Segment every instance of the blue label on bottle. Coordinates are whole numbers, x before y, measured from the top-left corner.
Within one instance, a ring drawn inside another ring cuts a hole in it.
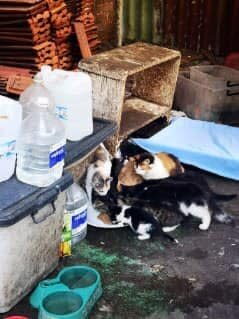
[[[3,158],[7,158],[11,157],[16,154],[15,147],[16,149],[16,140],[11,140],[13,141],[6,142],[2,144],[0,144],[0,159]]]
[[[86,223],[87,219],[87,210],[84,210],[84,211],[78,214],[79,215],[72,216],[72,232],[75,228],[76,229],[82,225]]]
[[[61,106],[57,105],[55,109],[55,112],[58,118],[65,121],[68,120],[68,108],[64,106]]]
[[[66,147],[62,146],[60,147],[56,150],[50,153],[49,156],[49,167],[51,168],[57,164],[58,163],[64,160],[65,156],[65,148]]]

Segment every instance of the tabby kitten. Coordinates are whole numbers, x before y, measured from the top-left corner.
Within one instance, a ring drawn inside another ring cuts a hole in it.
[[[178,241],[163,231],[162,226],[154,217],[153,215],[138,207],[129,206],[124,204],[119,199],[118,205],[111,209],[111,218],[112,224],[122,223],[128,226],[132,229],[134,233],[136,233],[139,240],[145,240],[149,239],[154,235],[161,235],[169,240],[173,242],[178,243]]]

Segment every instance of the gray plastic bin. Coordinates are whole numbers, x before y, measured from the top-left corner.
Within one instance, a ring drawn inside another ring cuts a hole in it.
[[[73,183],[71,173],[64,173],[63,177],[49,187],[43,188],[39,188],[29,185],[20,182],[14,177],[7,181],[0,184],[0,249],[1,253],[0,274],[0,313],[7,312],[35,286],[37,282],[46,276],[56,268],[59,258],[59,243],[60,243],[63,220],[65,197],[64,191]]]
[[[239,81],[235,82],[239,73],[229,68],[208,66],[199,67],[191,67],[190,72],[180,72],[177,83],[174,102],[174,107],[183,111],[190,117],[195,119],[213,121],[228,124],[239,123]],[[231,73],[233,76],[229,77]]]

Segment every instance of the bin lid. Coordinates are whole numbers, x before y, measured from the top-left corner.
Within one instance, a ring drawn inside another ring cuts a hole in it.
[[[64,172],[63,176],[58,180],[54,183],[47,187],[41,188],[26,184],[19,181],[14,177],[13,177],[7,181],[0,183],[0,227],[6,227],[14,224],[28,215],[37,213],[37,211],[46,205],[53,202],[57,197],[58,194],[63,191],[67,188],[73,183],[73,178],[70,172]]]

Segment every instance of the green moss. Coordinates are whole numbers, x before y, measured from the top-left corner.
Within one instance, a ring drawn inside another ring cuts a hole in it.
[[[164,297],[163,293],[158,289],[157,290],[153,289],[140,289],[136,284],[129,282],[125,283],[124,281],[115,283],[107,286],[105,292],[106,294],[105,299],[111,298],[112,295],[117,302],[114,305],[115,312],[125,309],[129,312],[133,312],[135,316],[140,316],[141,318],[144,316],[149,315],[156,312],[160,313],[165,310],[165,306]]]
[[[103,298],[106,303],[111,305],[111,306],[114,311],[112,318],[116,319],[119,314],[119,318],[129,317],[130,319],[141,318],[156,312],[161,313],[165,308],[166,303],[163,292],[159,289],[160,285],[157,276],[153,273],[151,268],[140,261],[140,260],[114,254],[107,253],[104,249],[90,245],[85,241],[79,245],[77,249],[74,252],[81,264],[86,264],[96,268],[100,273],[102,277],[103,287]]]
[[[86,263],[100,267],[100,269],[109,270],[114,267],[119,263],[119,258],[117,255],[113,254],[108,254],[104,252],[101,248],[94,247],[87,244],[87,242],[82,242],[78,247],[79,252],[78,253],[78,257]],[[75,251],[74,254],[77,254],[77,251]]]

